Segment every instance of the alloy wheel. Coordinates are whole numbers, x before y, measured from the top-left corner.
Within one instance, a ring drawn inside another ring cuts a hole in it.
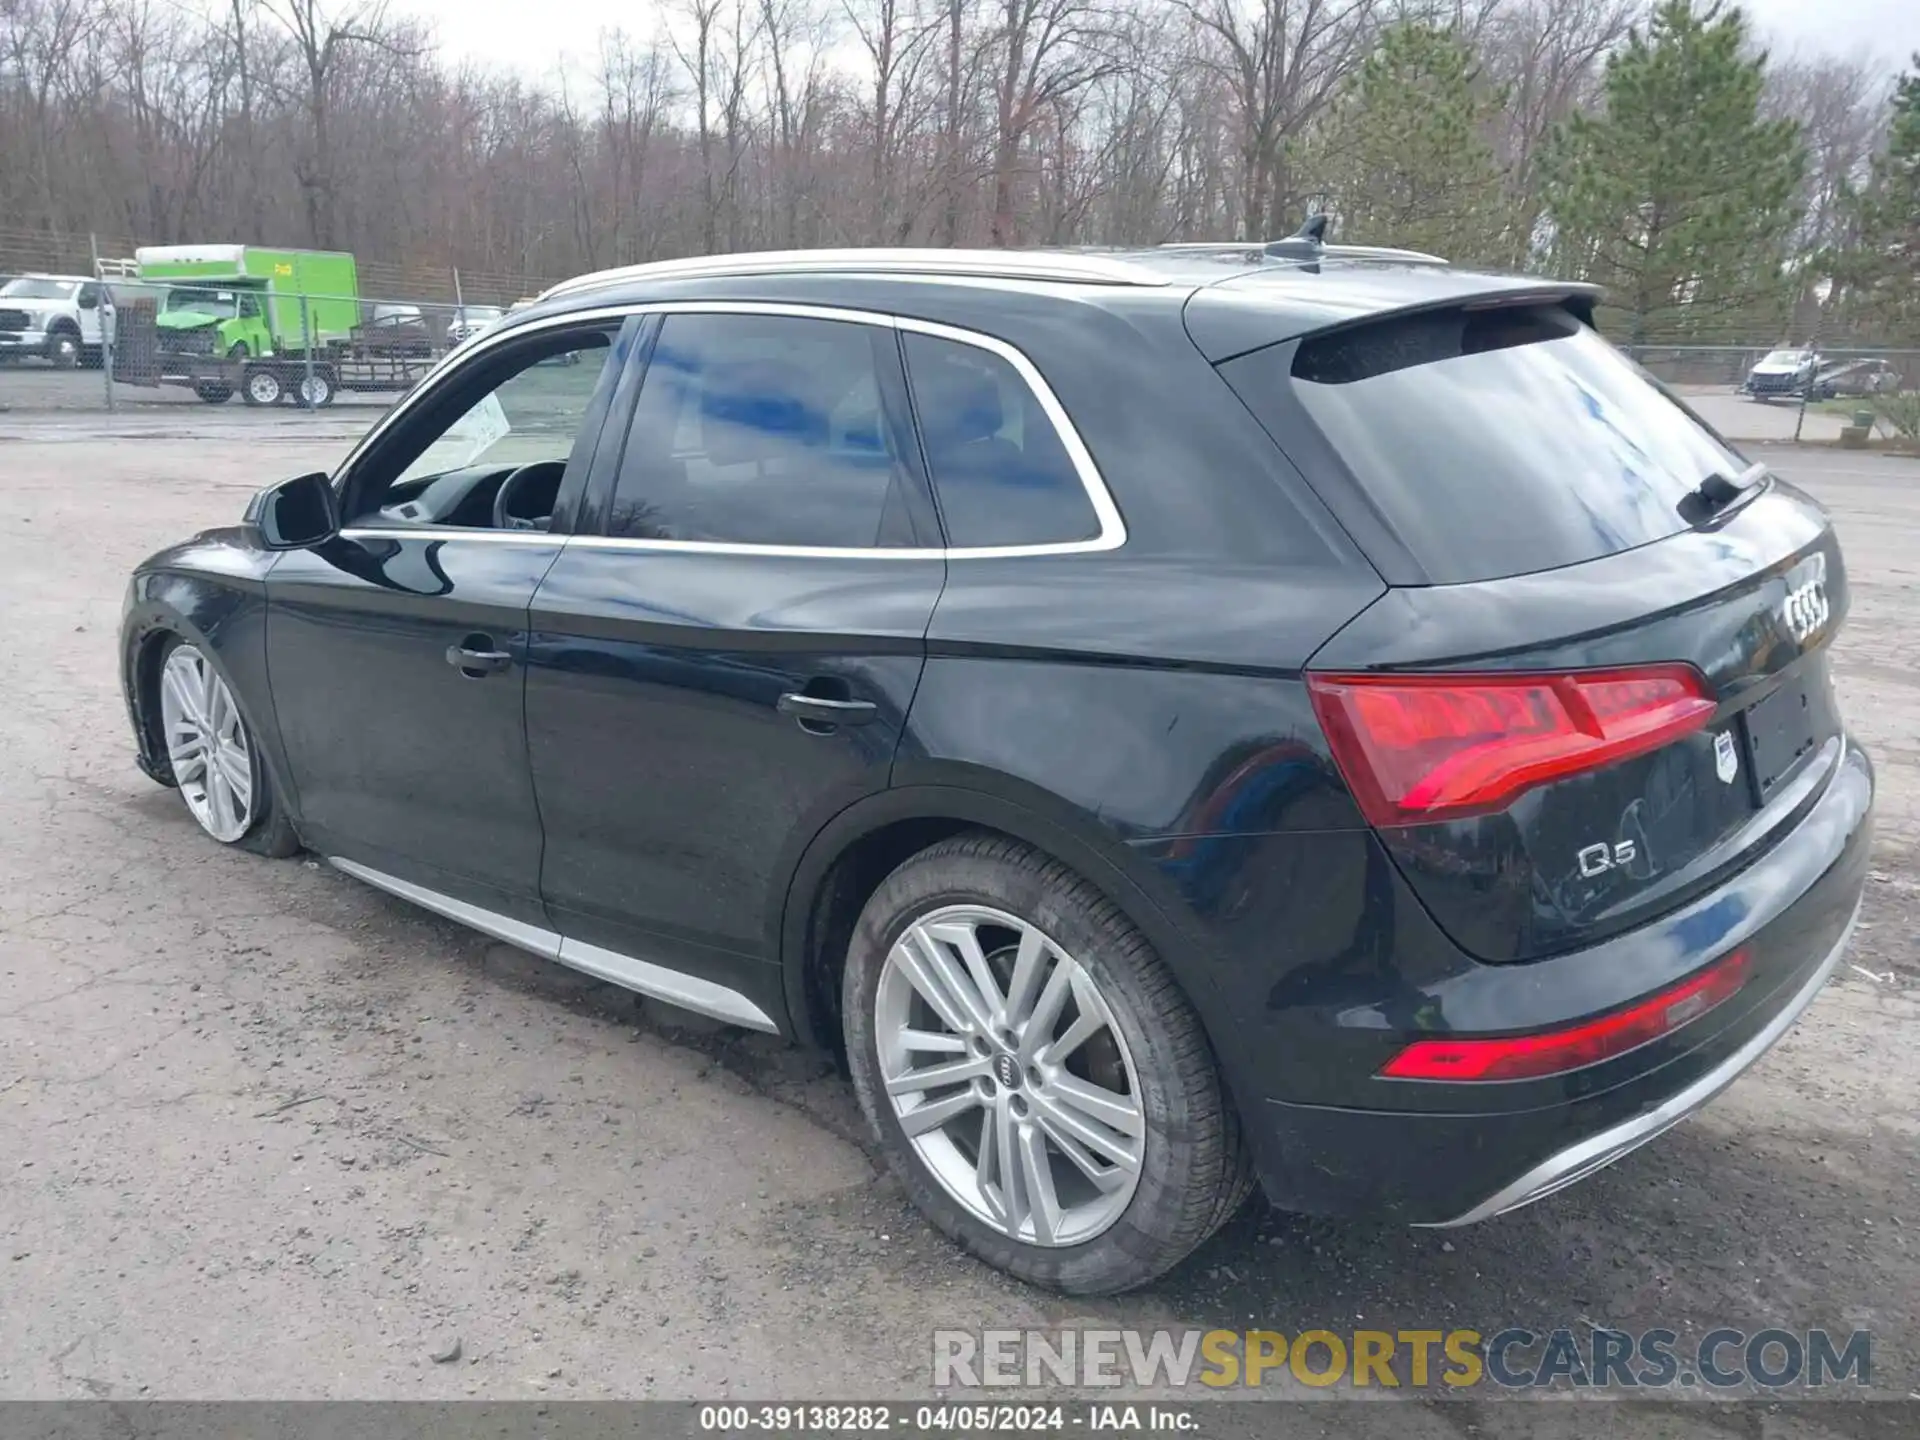
[[[1108,1002],[1090,971],[1035,926],[1010,914],[983,906],[959,905],[934,910],[910,924],[889,951],[875,991],[875,1039],[882,1081],[897,1120],[929,1172],[958,1203],[1001,1234],[1040,1247],[1074,1246],[1099,1236],[1125,1213],[1139,1182],[1146,1137],[1140,1088],[1130,1052]]]
[[[254,819],[255,782],[249,736],[228,688],[200,650],[183,643],[169,653],[161,675],[160,695],[162,726],[173,775],[191,813],[209,835],[225,844],[237,841],[247,833]]]

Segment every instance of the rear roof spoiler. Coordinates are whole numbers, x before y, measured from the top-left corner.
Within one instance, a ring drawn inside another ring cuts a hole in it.
[[[1489,276],[1449,270],[1408,271],[1404,278],[1381,286],[1328,288],[1290,266],[1241,272],[1198,291],[1189,302],[1184,315],[1189,335],[1207,359],[1215,364],[1274,344],[1370,325],[1425,312],[1468,308],[1485,309],[1511,305],[1560,305],[1585,323],[1592,324],[1594,309],[1603,292],[1591,284]]]

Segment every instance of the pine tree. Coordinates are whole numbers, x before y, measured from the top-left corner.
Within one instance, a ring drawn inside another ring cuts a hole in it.
[[[1409,22],[1388,28],[1346,89],[1318,140],[1317,168],[1331,208],[1339,215],[1341,241],[1396,246],[1439,253],[1461,264],[1511,263],[1514,257],[1503,219],[1501,176],[1486,136],[1503,103],[1503,94],[1481,82],[1471,50],[1454,32]]]
[[[1604,114],[1572,116],[1554,137],[1546,168],[1546,199],[1557,269],[1606,286],[1608,328],[1628,343],[1713,343],[1771,333],[1784,323],[1790,284],[1785,262],[1796,217],[1794,195],[1806,159],[1795,121],[1759,118],[1766,55],[1751,53],[1743,13],[1714,4],[1698,12],[1688,0],[1662,0],[1645,31],[1636,28],[1606,65]]]

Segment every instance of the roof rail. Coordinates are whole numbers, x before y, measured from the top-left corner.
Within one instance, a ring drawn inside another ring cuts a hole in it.
[[[1375,260],[1410,264],[1451,265],[1445,257],[1405,248],[1321,243],[1311,251],[1294,236],[1275,242],[1173,242],[1157,246],[1157,251],[1199,256],[1238,257],[1251,261],[1264,259],[1303,261],[1322,259]],[[1298,250],[1276,251],[1275,246],[1297,244]]]
[[[542,292],[541,299],[596,289],[627,281],[681,279],[787,273],[844,273],[933,275],[1135,286],[1165,286],[1169,280],[1146,266],[1097,255],[1036,251],[885,248],[849,248],[754,252],[653,262],[599,271],[564,281]]]
[[[1411,264],[1450,265],[1451,261],[1445,257],[1405,248],[1355,245],[1333,244],[1323,247],[1323,255],[1338,258],[1388,260]]]
[[[1244,241],[1224,242],[1164,242],[1155,247],[1155,253],[1254,259],[1261,258],[1264,252],[1262,242]]]

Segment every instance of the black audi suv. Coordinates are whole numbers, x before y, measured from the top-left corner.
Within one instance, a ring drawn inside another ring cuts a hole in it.
[[[1277,244],[1112,253],[829,251],[670,262],[575,279],[461,348],[377,424],[338,469],[263,490],[240,523],[160,552],[135,571],[125,610],[122,677],[141,763],[215,840],[278,856],[309,848],[354,878],[645,996],[842,1053],[879,1150],[925,1215],[970,1252],[1029,1281],[1081,1294],[1133,1287],[1170,1269],[1260,1188],[1279,1207],[1458,1226],[1537,1200],[1641,1144],[1713,1097],[1782,1035],[1834,969],[1858,906],[1868,855],[1873,772],[1836,713],[1828,653],[1849,601],[1841,551],[1819,506],[1734,450],[1595,333],[1587,287],[1459,271],[1422,255],[1327,246],[1309,235]]]

